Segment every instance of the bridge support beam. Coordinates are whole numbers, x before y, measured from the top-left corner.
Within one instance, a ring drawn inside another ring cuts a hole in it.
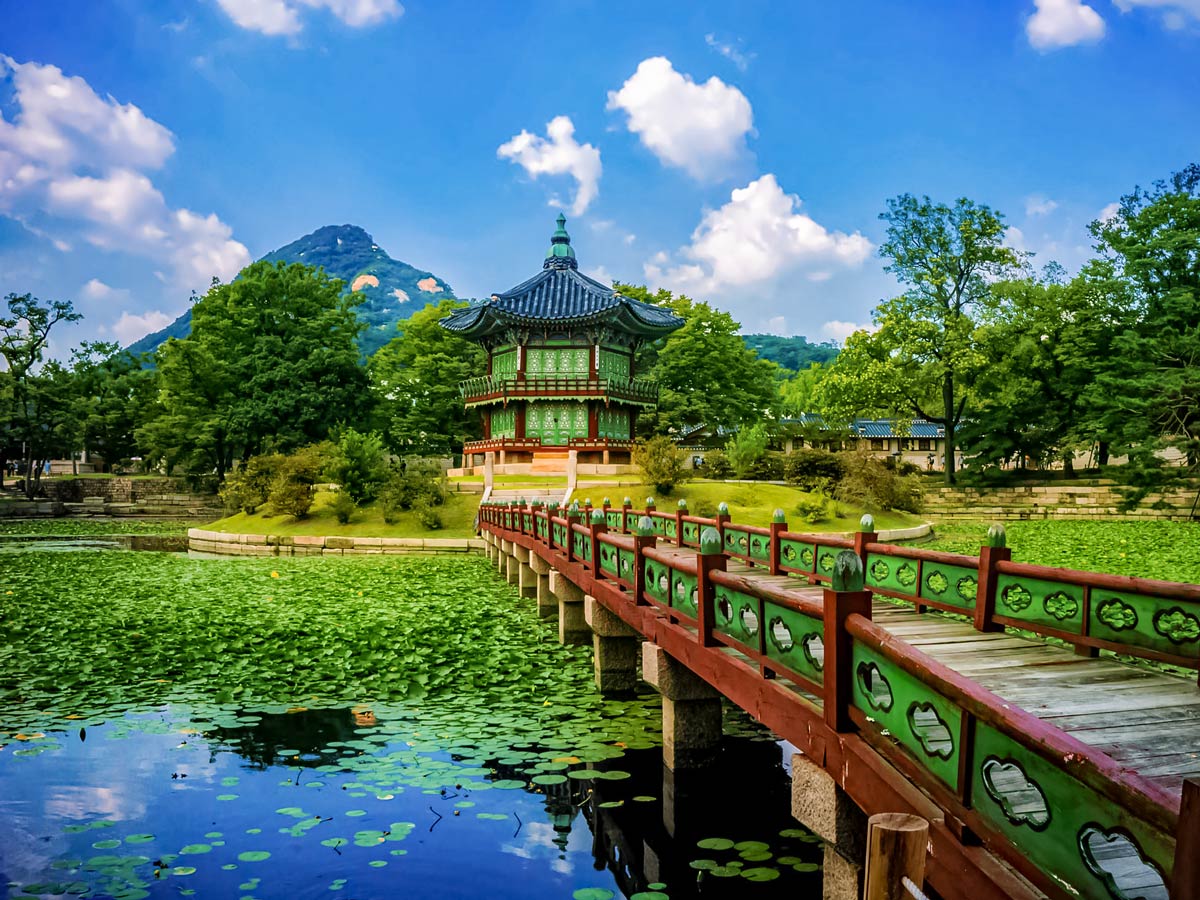
[[[647,641],[642,644],[642,661],[643,679],[662,695],[663,723],[663,754],[665,766],[674,771],[705,767],[715,758],[722,734],[722,718],[720,694],[685,666],[672,658],[658,645]]]
[[[538,577],[531,566],[523,562],[518,562],[518,587],[520,596],[524,598],[534,598],[537,594],[537,587]]]
[[[549,582],[550,590],[557,600],[559,627],[559,641],[563,644],[588,644],[591,639],[591,633],[584,616],[584,595],[581,589],[571,582],[555,569],[549,573]]]
[[[549,582],[550,564],[536,554],[531,554],[530,565],[536,579],[535,592],[539,617],[546,618],[557,614],[557,600],[551,591]]]
[[[498,573],[502,576],[507,577],[507,566],[508,560],[511,556],[513,546],[512,542],[501,539],[499,543],[499,553],[496,560]]]
[[[825,770],[803,754],[795,753],[792,757],[792,794],[791,809],[793,817],[825,842],[825,857],[823,871],[824,884],[823,895],[826,900],[855,900],[859,897],[865,848],[867,817],[863,812]]]
[[[637,684],[637,667],[640,650],[640,634],[590,596],[584,596],[585,621],[592,630],[594,674],[597,689],[603,694],[620,694],[634,692]]]
[[[519,574],[520,564],[515,555],[510,555],[505,557],[505,574],[508,584],[515,586],[519,585]]]

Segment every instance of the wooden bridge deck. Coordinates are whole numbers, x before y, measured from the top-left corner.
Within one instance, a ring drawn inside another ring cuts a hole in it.
[[[979,633],[970,621],[933,613],[918,613],[912,605],[875,598],[872,619],[895,636],[1005,700],[1113,758],[1133,772],[1178,796],[1186,778],[1200,775],[1200,692],[1193,678],[1175,675],[1140,664],[1122,662],[1111,656],[1082,657],[1069,648],[1005,632]],[[783,588],[799,597],[822,602],[822,587],[806,585],[795,576],[772,576],[737,560],[729,560],[727,572],[754,576],[755,581]],[[681,559],[694,558],[694,551],[684,548],[661,548]]]

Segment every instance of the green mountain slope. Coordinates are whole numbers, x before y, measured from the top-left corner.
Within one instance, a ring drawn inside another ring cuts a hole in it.
[[[368,356],[396,335],[396,324],[431,302],[454,297],[453,291],[445,282],[431,273],[390,257],[363,228],[352,225],[323,227],[262,257],[268,261],[296,262],[324,268],[326,273],[346,281],[346,290],[355,290],[364,300],[357,310],[358,317],[368,326],[358,341],[364,356]],[[135,353],[152,352],[170,337],[183,337],[190,333],[191,313],[190,309],[165,328],[145,337],[131,345],[128,350]]]

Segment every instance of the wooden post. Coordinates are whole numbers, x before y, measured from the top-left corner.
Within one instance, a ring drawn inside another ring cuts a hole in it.
[[[1170,889],[1171,900],[1183,900],[1200,897],[1200,778],[1193,777],[1184,780],[1176,837],[1176,847]]]
[[[836,732],[851,732],[854,727],[849,716],[853,688],[852,641],[844,626],[845,620],[851,615],[861,615],[869,619],[871,615],[871,592],[863,589],[864,582],[862,565],[857,554],[850,550],[841,550],[836,559],[831,586],[823,590],[824,620],[824,683],[823,710],[825,723]]]
[[[714,571],[726,571],[727,559],[724,555],[720,535],[713,527],[705,527],[699,535],[700,548],[696,558],[697,564],[697,604],[698,638],[701,646],[714,646],[713,633],[715,602],[715,588],[710,579],[710,573]]]
[[[626,496],[623,500],[621,516],[621,533],[629,533],[628,523],[629,513],[631,506],[631,498]]]
[[[638,524],[637,531],[633,538],[634,572],[633,582],[635,605],[649,605],[643,596],[645,587],[645,570],[643,552],[644,547],[656,547],[656,537],[653,531],[653,521],[647,516],[643,516]]]
[[[876,542],[879,534],[875,531],[873,516],[866,514],[860,518],[860,530],[854,534],[854,549],[861,561],[863,572],[867,571],[867,552],[866,548],[868,544]]]
[[[577,503],[573,503],[567,512],[566,518],[567,522],[565,540],[566,545],[565,549],[567,556],[567,561],[571,562],[575,561],[574,548],[574,525],[583,521],[583,517]]]
[[[591,559],[590,566],[593,576],[598,579],[603,577],[600,565],[600,550],[599,535],[607,532],[607,522],[603,510],[594,510],[591,515],[590,532],[590,553]]]
[[[923,887],[927,849],[929,842],[929,822],[920,817],[902,813],[879,813],[868,818],[866,866],[863,900],[913,900],[902,882],[906,877],[918,888]]]
[[[1011,550],[1007,548],[1005,531],[1002,525],[993,525],[988,529],[987,542],[980,550],[976,600],[974,614],[974,624],[977,631],[984,632],[1002,631],[1004,627],[993,622],[996,600],[998,577],[996,566],[998,562],[1011,560]]]
[[[722,501],[718,506],[716,518],[716,529],[721,539],[723,549],[725,537],[724,533],[725,525],[731,520],[728,504]]]
[[[683,534],[683,528],[684,526],[683,517],[688,514],[687,504],[685,498],[678,501],[675,517],[675,528],[676,546],[682,547],[684,545]]]
[[[773,514],[773,518],[770,527],[769,550],[769,571],[771,575],[781,575],[781,547],[780,536],[787,528],[786,515],[782,509],[776,509]],[[760,629],[764,635],[766,630]]]

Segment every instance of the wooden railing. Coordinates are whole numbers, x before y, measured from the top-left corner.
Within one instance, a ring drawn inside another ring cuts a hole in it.
[[[586,396],[609,397],[643,405],[654,405],[658,399],[658,383],[649,379],[600,376],[593,378],[582,375],[537,375],[527,374],[519,378],[514,375],[500,376],[480,376],[468,379],[460,384],[460,392],[468,406],[492,402],[502,402],[511,398],[546,397],[571,397]]]
[[[637,605],[654,606],[672,622],[691,627],[700,646],[737,650],[765,678],[784,678],[796,686],[797,715],[817,716],[837,732],[857,732],[911,781],[919,785],[970,833],[974,833],[1052,896],[1165,898],[1178,861],[1200,856],[1200,796],[1181,817],[1181,800],[1102,753],[979,687],[871,621],[872,593],[969,617],[980,631],[1011,626],[1067,640],[1091,653],[1100,648],[1195,668],[1200,638],[1188,624],[1200,610],[1200,587],[1012,563],[1000,530],[993,529],[978,558],[878,543],[869,520],[854,538],[788,532],[780,514],[769,528],[732,524],[724,506],[715,518],[692,517],[682,504],[674,513],[632,509],[628,498],[622,507],[491,505],[481,507],[482,528],[539,544],[549,560],[574,565]],[[792,573],[826,585],[820,599],[725,569],[733,557],[769,573]],[[852,562],[860,581],[834,589],[840,555],[843,570]],[[696,544],[696,554],[667,552]]]

